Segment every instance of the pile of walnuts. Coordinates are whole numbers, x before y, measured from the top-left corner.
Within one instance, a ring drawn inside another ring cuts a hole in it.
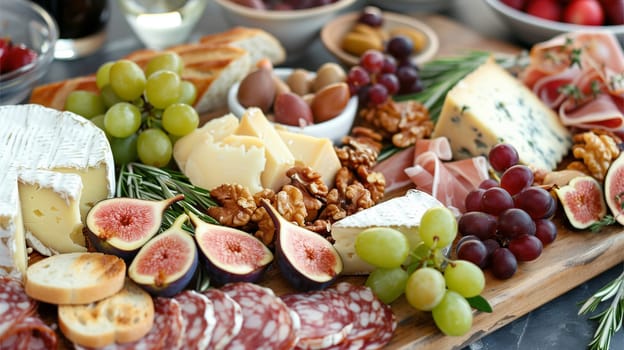
[[[361,210],[371,207],[382,199],[385,188],[385,179],[383,174],[372,170],[381,149],[382,136],[369,128],[355,127],[351,134],[343,139],[343,145],[334,148],[342,165],[336,174],[333,187],[329,189],[322,180],[321,174],[306,166],[296,166],[288,170],[286,174],[290,181],[277,192],[267,188],[253,195],[246,187],[236,184],[224,184],[211,190],[210,195],[218,205],[207,209],[208,214],[224,225],[251,232],[267,245],[272,246],[275,238],[275,228],[271,219],[261,204],[263,199],[267,201],[287,220],[318,233],[331,241],[330,231],[332,223]]]

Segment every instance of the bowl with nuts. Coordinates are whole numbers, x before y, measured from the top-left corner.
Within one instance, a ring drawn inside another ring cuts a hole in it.
[[[439,40],[434,30],[424,23],[411,17],[389,12],[382,11],[376,7],[366,6],[363,10],[342,15],[336,18],[323,27],[321,31],[321,40],[325,47],[344,64],[351,66],[357,64],[361,55],[366,51],[370,49],[381,51],[387,51],[387,44],[397,38],[405,43],[403,50],[409,50],[409,58],[413,64],[419,65],[433,58],[439,49]]]
[[[340,143],[343,136],[349,133],[357,113],[358,101],[357,96],[352,96],[346,81],[346,73],[340,65],[331,62],[323,65],[314,72],[303,69],[262,67],[250,73],[239,83],[233,84],[228,93],[228,105],[230,112],[240,118],[248,107],[258,107],[279,127],[312,136],[329,138],[335,143]]]

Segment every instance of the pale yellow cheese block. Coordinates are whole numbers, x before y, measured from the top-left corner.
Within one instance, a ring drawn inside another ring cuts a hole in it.
[[[277,132],[260,109],[255,108],[248,108],[242,117],[238,128],[235,133],[238,135],[244,135],[253,136],[261,140],[265,146],[265,151],[266,165],[261,177],[262,186],[276,191],[280,190],[282,186],[289,182],[289,180],[286,175],[287,170],[293,167],[295,163],[295,158]]]
[[[319,138],[303,134],[277,129],[278,134],[287,146],[297,162],[300,162],[321,174],[323,182],[330,188],[333,186],[335,175],[341,167],[341,163],[336,154],[332,141],[327,138]]]
[[[201,127],[186,135],[175,142],[173,150],[173,156],[176,163],[181,171],[184,172],[185,170],[187,160],[198,144],[210,137],[211,140],[215,141],[219,141],[225,137],[234,133],[238,127],[239,121],[237,117],[232,114],[229,114],[224,116],[210,120]]]
[[[259,138],[241,135],[230,135],[215,143],[209,135],[201,142],[195,145],[195,149],[186,160],[185,174],[194,185],[210,190],[223,184],[239,184],[246,187],[253,193],[260,192],[263,188],[261,182],[261,175],[264,171],[266,164],[264,143]]]
[[[21,173],[18,179],[18,186],[24,227],[30,240],[35,242],[34,246],[38,248],[39,241],[44,246],[52,250],[52,252],[41,252],[47,255],[53,253],[86,252],[85,241],[82,231],[83,226],[81,218],[80,205],[83,190],[82,181],[79,175],[42,170],[29,170]],[[36,250],[44,250],[43,246]],[[35,237],[30,236],[31,232]]]

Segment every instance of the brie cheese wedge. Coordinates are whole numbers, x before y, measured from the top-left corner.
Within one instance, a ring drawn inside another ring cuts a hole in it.
[[[391,227],[401,232],[407,237],[412,250],[421,240],[417,232],[423,214],[430,208],[444,206],[436,198],[422,191],[410,189],[402,197],[396,197],[380,203],[372,207],[358,212],[334,223],[331,230],[332,237],[335,241],[334,245],[341,257],[344,265],[343,274],[350,275],[358,275],[371,273],[374,267],[359,258],[355,250],[355,241],[357,236],[361,231],[373,227]]]
[[[69,112],[63,112],[32,104],[28,105],[0,106],[0,195],[0,275],[5,274],[21,277],[27,266],[26,240],[43,254],[72,252],[86,250],[81,230],[87,212],[96,202],[114,196],[115,186],[114,162],[110,146],[104,132],[88,120]]]

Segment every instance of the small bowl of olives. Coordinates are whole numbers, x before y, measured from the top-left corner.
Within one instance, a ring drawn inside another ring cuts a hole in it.
[[[364,52],[371,49],[384,52],[392,51],[408,58],[413,65],[419,65],[429,60],[435,56],[439,48],[439,40],[434,30],[424,23],[411,17],[389,12],[382,11],[378,8],[371,6],[367,6],[363,10],[342,15],[334,19],[321,29],[321,39],[325,47],[342,62],[349,66],[356,65]]]
[[[226,20],[230,25],[260,28],[274,35],[285,48],[288,56],[286,60],[291,60],[301,56],[316,38],[323,25],[333,18],[342,10],[355,3],[355,0],[322,0],[306,1],[302,0],[280,1],[246,0],[214,0],[222,9]]]

